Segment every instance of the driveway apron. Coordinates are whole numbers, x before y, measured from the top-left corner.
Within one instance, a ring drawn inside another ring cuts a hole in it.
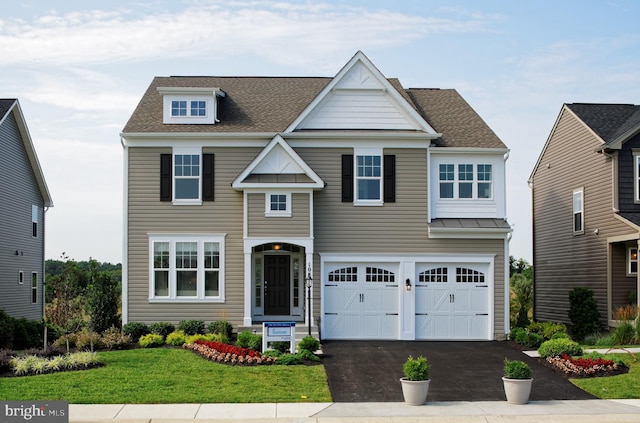
[[[596,398],[573,385],[564,377],[533,358],[529,357],[506,343],[494,341],[476,342],[387,341],[323,341],[324,363],[330,389],[334,402],[398,402],[403,400],[399,378],[403,376],[402,366],[408,356],[426,356],[430,365],[430,386],[427,402],[446,401],[495,401],[506,400],[501,378],[504,358],[522,360],[531,366],[534,380],[530,400],[534,401],[553,400],[583,400]]]

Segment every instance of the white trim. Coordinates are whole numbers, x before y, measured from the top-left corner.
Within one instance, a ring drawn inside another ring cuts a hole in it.
[[[580,235],[585,233],[585,214],[584,212],[585,208],[585,204],[584,187],[573,189],[572,194],[572,235]],[[575,198],[576,194],[580,194],[581,207],[579,211],[576,211],[575,206]],[[580,213],[581,222],[581,226],[580,230],[576,230],[575,221],[575,217],[577,213]]]
[[[172,163],[171,172],[172,194],[172,204],[177,205],[201,205],[202,203],[203,153],[201,148],[191,147],[178,147],[174,146],[172,150]],[[197,180],[198,178],[197,198],[182,198],[180,199],[176,198],[176,179],[192,180],[197,179],[192,175],[189,177],[184,177],[184,175],[179,177],[175,175],[176,165],[175,161],[177,156],[190,156],[193,155],[198,155],[198,173]]]
[[[383,204],[384,192],[384,162],[383,149],[379,148],[354,148],[353,161],[353,178],[354,206],[382,206]],[[380,176],[374,177],[358,176],[358,157],[378,157],[380,162]],[[359,180],[378,180],[378,199],[360,199],[359,196],[358,184]]]
[[[128,201],[129,195],[128,191],[129,187],[128,181],[129,165],[129,147],[125,144],[123,139],[121,139],[121,144],[123,148],[123,188],[122,211],[123,215],[122,242],[122,265],[121,269],[122,289],[122,324],[125,325],[129,320],[128,314],[129,310],[128,299],[129,299],[128,290],[129,286],[128,281],[128,241],[129,237],[128,212]]]

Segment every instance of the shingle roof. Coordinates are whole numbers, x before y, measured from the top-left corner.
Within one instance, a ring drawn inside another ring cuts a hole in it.
[[[325,77],[155,77],[124,128],[122,133],[169,132],[218,132],[281,133],[298,117],[332,79]],[[444,135],[435,142],[438,146],[453,147],[506,148],[504,144],[459,94],[454,89],[404,89],[398,79],[390,78],[389,82],[425,119],[436,131]],[[226,93],[225,97],[219,98],[218,116],[219,122],[214,125],[200,124],[163,124],[162,95],[157,91],[157,87],[217,87]]]
[[[17,100],[13,99],[0,99],[0,120],[2,120],[7,113],[15,102]]]
[[[607,104],[585,103],[573,103],[565,105],[574,113],[600,137],[605,143],[609,143],[628,130],[640,123],[640,106],[631,104]]]
[[[481,218],[440,218],[438,219],[433,219],[429,225],[433,229],[439,228],[440,229],[467,229],[471,228],[476,229],[486,229],[509,230],[511,227],[507,221],[503,219]]]

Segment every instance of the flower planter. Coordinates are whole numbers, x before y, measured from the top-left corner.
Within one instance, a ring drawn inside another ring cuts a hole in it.
[[[531,390],[533,380],[532,378],[526,379],[513,379],[502,377],[506,398],[508,403],[515,404],[525,404],[528,402]]]
[[[404,377],[400,378],[404,399],[406,404],[411,405],[417,406],[422,405],[426,402],[426,398],[427,398],[430,380],[418,381],[411,381]]]

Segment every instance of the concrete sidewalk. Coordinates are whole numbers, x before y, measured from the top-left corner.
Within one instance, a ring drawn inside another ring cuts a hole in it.
[[[166,422],[185,423],[261,422],[316,423],[360,422],[398,423],[403,422],[484,422],[489,423],[522,422],[578,422],[582,423],[625,422],[640,422],[640,400],[576,400],[572,401],[533,401],[525,405],[513,405],[503,401],[463,402],[429,402],[422,406],[409,406],[401,403],[311,403],[223,404],[167,404],[145,405],[132,404],[92,405],[70,404],[70,423],[155,423]]]

